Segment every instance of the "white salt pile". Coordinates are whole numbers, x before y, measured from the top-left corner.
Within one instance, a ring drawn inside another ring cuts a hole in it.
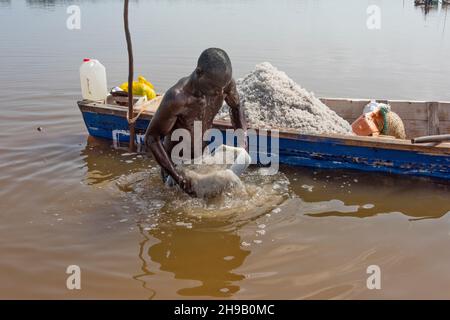
[[[278,70],[268,62],[257,65],[255,70],[237,81],[237,87],[240,97],[241,103],[244,108],[247,120],[253,127],[274,128],[288,128],[295,129],[304,134],[337,133],[340,134],[351,134],[352,130],[350,124],[345,120],[338,116],[334,111],[330,109],[311,93],[306,90],[289,78],[285,73]],[[227,106],[218,117],[223,117],[224,112],[228,113]]]

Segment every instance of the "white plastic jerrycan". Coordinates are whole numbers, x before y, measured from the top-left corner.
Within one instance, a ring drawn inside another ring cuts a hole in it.
[[[106,70],[104,66],[97,60],[93,59],[84,59],[82,64],[80,68],[80,75],[82,95],[83,99],[98,101],[101,100],[105,100],[108,94],[107,89]]]

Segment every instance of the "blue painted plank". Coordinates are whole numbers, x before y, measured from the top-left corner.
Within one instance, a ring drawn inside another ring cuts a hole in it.
[[[322,139],[314,141],[305,136],[300,135],[295,139],[279,138],[279,159],[280,163],[291,165],[333,169],[348,169],[421,176],[425,176],[450,179],[450,156],[426,154],[415,151],[378,148],[348,145],[333,139]],[[101,114],[93,112],[83,112],[83,117],[90,135],[120,142],[128,142],[128,124],[125,118],[117,115]],[[143,136],[150,120],[139,119],[136,124],[137,143],[143,144]],[[270,144],[268,150],[270,153]]]

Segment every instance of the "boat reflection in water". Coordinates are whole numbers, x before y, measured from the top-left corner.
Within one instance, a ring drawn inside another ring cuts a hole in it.
[[[184,296],[223,297],[230,297],[240,289],[238,282],[246,277],[234,271],[232,271],[243,264],[250,251],[241,248],[241,238],[234,232],[211,230],[191,229],[170,224],[147,232],[140,228],[146,240],[141,242],[140,258],[142,262],[142,274],[135,276],[135,279],[142,281],[145,288],[156,280],[146,277],[155,273],[150,270],[149,265],[157,262],[160,271],[173,273],[173,277],[178,280],[188,280],[192,285],[177,290],[177,294]],[[160,242],[155,243],[147,237],[151,236]],[[147,263],[149,258],[152,263]],[[148,246],[149,242],[154,244]]]
[[[283,166],[279,175],[265,180],[259,177],[255,169],[242,179],[245,184],[253,193],[208,201],[192,198],[173,188],[168,189],[161,183],[158,165],[144,154],[131,154],[126,150],[115,150],[110,142],[89,137],[86,147],[81,152],[87,170],[84,182],[94,188],[100,188],[120,199],[117,205],[125,205],[130,208],[125,217],[135,221],[134,228],[139,230],[137,257],[140,270],[131,276],[146,290],[148,298],[189,297],[211,297],[226,298],[247,293],[248,282],[253,283],[248,270],[253,270],[255,274],[267,274],[267,268],[274,276],[285,267],[276,264],[266,254],[278,252],[277,242],[270,242],[276,237],[302,246],[312,240],[303,234],[312,227],[317,228],[317,222],[322,221],[324,226],[315,231],[318,237],[311,250],[325,244],[319,242],[323,235],[341,234],[333,229],[336,225],[342,228],[350,224],[358,224],[359,219],[348,220],[349,217],[362,218],[376,230],[385,228],[376,216],[405,216],[409,220],[436,220],[449,213],[448,200],[450,184],[442,180],[343,170],[329,170]],[[254,231],[265,232],[270,233],[270,238],[258,235]],[[299,252],[299,256],[289,256],[291,260],[301,259],[303,252]],[[282,208],[281,213],[270,212],[276,207]],[[334,225],[330,231],[326,225]],[[264,224],[264,229],[257,229]],[[340,217],[345,219],[333,220]]]
[[[271,211],[277,205],[286,199],[287,178],[282,174],[269,177],[260,177],[250,174],[245,179],[246,193],[238,195],[226,195],[208,200],[191,198],[175,188],[167,188],[161,182],[159,168],[153,160],[144,154],[130,153],[126,150],[115,150],[109,141],[89,137],[82,155],[87,168],[85,183],[115,193],[119,192],[127,201],[127,206],[134,209],[130,214],[135,219],[143,240],[139,244],[139,258],[142,263],[141,272],[132,278],[142,282],[143,287],[150,292],[149,297],[153,297],[153,285],[159,281],[166,282],[169,271],[176,280],[186,280],[178,283],[184,286],[175,290],[177,294],[183,296],[229,297],[240,290],[239,282],[246,277],[234,270],[243,264],[250,251],[243,245],[239,232],[240,227]],[[274,182],[281,185],[274,190]]]
[[[445,16],[447,13],[447,9],[450,2],[449,0],[415,0],[414,3],[415,7],[419,8],[423,12],[424,16],[428,15],[431,12],[437,12],[441,9],[446,11]]]

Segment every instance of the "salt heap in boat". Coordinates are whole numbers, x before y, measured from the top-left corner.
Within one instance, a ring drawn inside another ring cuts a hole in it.
[[[352,130],[350,124],[345,120],[338,116],[334,111],[330,109],[311,93],[304,89],[287,76],[285,73],[278,70],[268,62],[265,62],[257,65],[255,70],[237,81],[237,87],[240,97],[241,103],[244,108],[247,120],[253,127],[272,128],[289,128],[298,130],[299,133],[310,134],[330,133],[345,134],[351,134]]]

